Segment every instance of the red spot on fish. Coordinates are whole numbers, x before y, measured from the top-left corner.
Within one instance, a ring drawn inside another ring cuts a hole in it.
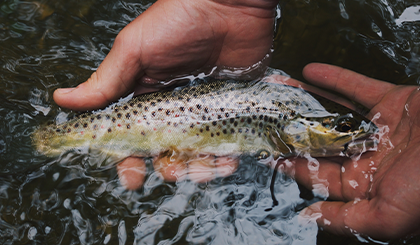
[[[118,124],[118,127],[121,127],[121,124]]]
[[[80,132],[82,136],[84,133],[83,131]]]
[[[176,113],[175,117],[179,117],[178,113],[177,115]]]
[[[168,133],[171,133],[171,130],[168,130]]]
[[[101,125],[102,130],[104,128],[106,127],[103,125]]]
[[[141,123],[141,120],[136,121],[139,123]]]
[[[158,129],[154,128],[152,129],[155,131]]]

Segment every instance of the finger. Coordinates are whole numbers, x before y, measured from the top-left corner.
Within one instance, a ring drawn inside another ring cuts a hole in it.
[[[335,66],[324,64],[314,63],[306,66],[303,71],[303,76],[310,82],[318,86],[323,87],[338,92],[346,97],[363,105],[370,109],[380,102],[383,96],[397,85],[392,84],[367,77],[363,75]]]
[[[141,61],[140,63],[141,51],[139,44],[139,35],[129,35],[132,28],[129,24],[127,27],[122,30],[115,40],[111,50],[99,67],[88,80],[75,88],[57,89],[54,93],[54,100],[60,106],[75,110],[88,110],[95,109],[107,106],[110,102],[114,101],[133,89],[135,82],[143,75]],[[138,34],[138,31],[133,32]]]
[[[232,174],[236,171],[239,165],[239,159],[236,157],[217,157],[216,159],[216,163],[217,177],[226,177]]]
[[[350,101],[340,96],[333,94],[321,89],[307,84],[291,78],[280,75],[272,75],[264,79],[265,82],[269,82],[274,83],[283,84],[295,87],[301,88],[306,91],[319,95],[327,99],[335,102],[354,110],[356,109],[356,106]]]
[[[159,157],[154,159],[153,164],[155,171],[159,172],[164,180],[172,182],[184,180],[187,176],[188,172],[188,167],[186,163],[186,159],[178,155],[177,152],[171,152],[169,153],[162,153]]]
[[[117,170],[120,181],[123,186],[130,190],[134,190],[137,189],[143,185],[146,173],[146,166],[144,160],[145,159],[139,158],[129,157],[122,162],[117,165]]]
[[[231,175],[237,168],[239,164],[239,159],[235,157],[217,157],[210,155],[205,155],[191,160],[188,165],[189,167],[188,171],[189,177],[192,180],[199,183],[209,181],[217,177],[225,177]]]
[[[206,156],[201,156],[190,161],[188,165],[189,167],[188,171],[189,177],[192,181],[199,183],[210,181],[216,177],[216,170],[215,157],[211,155],[204,155]]]
[[[341,173],[341,165],[334,162],[332,162],[327,159],[317,159],[319,160],[313,158],[309,160],[305,158],[293,158],[286,161],[291,162],[294,167],[294,177],[296,181],[306,187],[307,189],[312,190],[315,195],[320,196],[325,198],[329,198],[337,200],[343,200],[344,198],[342,190]]]
[[[305,223],[309,220],[316,219],[318,226],[329,232],[340,235],[350,235],[361,234],[376,239],[387,240],[400,238],[418,230],[416,220],[409,214],[398,209],[378,199],[375,198],[371,200],[365,200],[354,201],[346,203],[342,202],[318,202],[301,211],[299,218],[300,222]]]
[[[335,159],[333,158],[319,158],[317,159],[309,157],[303,158],[293,158],[285,161],[285,166],[288,166],[289,170],[285,167],[286,171],[290,173],[290,165],[294,167],[294,176],[296,181],[312,191],[318,196],[327,197],[334,200],[342,200],[346,201],[358,198],[360,199],[367,198],[367,193],[371,183],[371,179],[377,168],[372,162],[370,153],[366,153],[361,156],[359,156],[357,161],[350,158]]]

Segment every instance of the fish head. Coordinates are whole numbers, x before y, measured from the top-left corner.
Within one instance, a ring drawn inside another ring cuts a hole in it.
[[[378,130],[377,126],[372,122],[356,112],[351,111],[343,115],[338,113],[321,116],[302,117],[298,118],[288,125],[285,129],[288,138],[289,144],[293,146],[295,152],[299,155],[303,155],[308,152],[312,157],[347,156],[359,154],[376,147],[377,141],[374,135]]]

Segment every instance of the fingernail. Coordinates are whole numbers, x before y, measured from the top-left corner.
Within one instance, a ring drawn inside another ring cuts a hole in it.
[[[57,92],[61,94],[66,94],[71,92],[77,88],[59,88],[61,89],[57,89]]]

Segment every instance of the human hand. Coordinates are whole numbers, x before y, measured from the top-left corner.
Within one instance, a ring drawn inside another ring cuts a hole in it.
[[[375,122],[379,125],[386,125],[390,131],[384,131],[385,135],[380,141],[376,152],[368,152],[362,155],[357,159],[344,159],[342,165],[327,159],[318,159],[319,165],[304,158],[288,159],[293,163],[294,169],[285,167],[285,172],[294,173],[295,180],[310,189],[317,188],[322,185],[327,189],[330,200],[315,203],[301,212],[302,217],[317,220],[318,225],[327,231],[340,235],[347,234],[361,234],[376,239],[393,239],[420,233],[420,210],[418,206],[420,199],[420,169],[418,160],[420,156],[420,94],[416,86],[399,86],[373,79],[364,76],[342,68],[323,64],[311,64],[304,68],[303,74],[308,81],[315,85],[338,92],[359,103],[371,110],[367,117],[372,118],[376,115],[380,115]]]
[[[222,66],[239,68],[248,67],[258,62],[270,51],[273,36],[274,10],[278,0],[196,0],[192,1],[176,0],[159,0],[127,26],[119,33],[110,52],[99,67],[85,83],[80,84],[77,88],[59,89],[54,93],[54,99],[58,105],[75,110],[89,110],[103,107],[125,94],[134,90],[138,93],[145,92],[145,88],[140,85],[157,80],[163,80],[179,75],[188,74],[192,72],[209,70],[215,66]],[[162,157],[155,160],[155,165],[165,179],[172,180],[185,175],[186,171],[194,174],[189,177],[201,182],[213,177],[217,169],[218,175],[234,171],[237,161],[225,158],[216,158],[209,156],[187,164],[174,164]],[[118,170],[121,180],[128,189],[135,189],[143,184],[146,167],[142,158],[129,158],[118,165]]]

